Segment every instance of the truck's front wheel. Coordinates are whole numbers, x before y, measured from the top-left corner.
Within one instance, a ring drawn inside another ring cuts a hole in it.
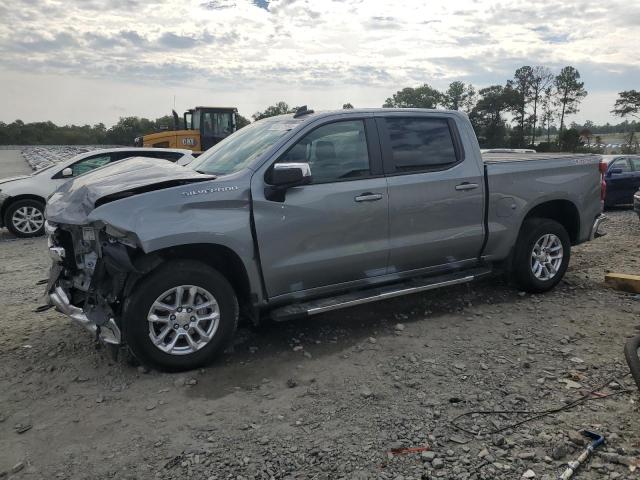
[[[189,260],[176,260],[167,263],[151,273],[137,284],[131,297],[126,301],[123,319],[123,332],[125,340],[136,358],[145,364],[166,371],[177,371],[193,369],[202,366],[224,350],[233,337],[238,322],[238,304],[234,290],[227,280],[217,271],[202,263]]]
[[[514,280],[519,288],[525,291],[533,293],[540,293],[552,289],[563,277],[567,269],[570,257],[570,251],[571,245],[568,233],[562,225],[554,220],[542,218],[531,218],[524,221],[516,246],[513,262]]]

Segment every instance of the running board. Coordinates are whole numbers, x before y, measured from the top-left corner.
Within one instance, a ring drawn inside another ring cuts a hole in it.
[[[392,298],[396,297],[469,282],[488,275],[492,273],[491,268],[481,267],[443,275],[427,277],[420,277],[393,284],[370,288],[336,296],[317,299],[305,302],[292,304],[277,308],[271,311],[270,316],[275,321],[283,321],[295,318],[314,315],[334,310]]]

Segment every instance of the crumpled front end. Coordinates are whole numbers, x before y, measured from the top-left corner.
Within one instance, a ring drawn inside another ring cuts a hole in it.
[[[128,275],[135,270],[130,260],[126,237],[118,238],[113,235],[123,235],[115,231],[109,232],[109,227],[91,225],[87,226],[63,225],[46,222],[46,229],[49,251],[52,261],[47,291],[49,303],[76,323],[84,327],[105,343],[117,345],[122,343],[120,324],[122,305],[120,295],[124,288]]]

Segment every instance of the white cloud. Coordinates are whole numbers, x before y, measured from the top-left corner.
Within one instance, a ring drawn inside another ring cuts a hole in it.
[[[119,114],[153,115],[155,95],[143,95],[149,103],[122,101],[141,88],[169,96],[193,98],[195,103],[237,104],[246,116],[280,98],[294,104],[312,102],[296,100],[294,92],[306,93],[318,108],[334,108],[349,100],[358,106],[378,106],[400,87],[428,82],[441,89],[455,78],[481,86],[505,82],[520,64],[542,64],[558,69],[565,65],[576,65],[587,81],[586,88],[593,93],[584,101],[593,120],[606,121],[617,90],[632,88],[630,78],[638,73],[640,51],[633,47],[640,39],[637,27],[640,16],[640,4],[617,0],[605,3],[590,0],[493,2],[486,0],[410,1],[398,3],[367,0],[271,0],[170,0],[154,3],[137,0],[21,0],[11,7],[0,5],[0,68],[5,72],[0,80],[27,78],[31,87],[56,95],[68,91],[65,83],[94,82],[115,96],[100,102],[125,105],[122,113],[88,107],[87,99],[79,95],[72,110],[113,123]],[[17,109],[4,109],[0,119],[26,118],[20,108],[33,112],[35,119],[52,118],[37,114],[38,105],[27,106],[35,91],[16,86],[12,89],[18,97]],[[60,121],[72,121],[75,117],[63,111],[56,114]],[[0,98],[4,105],[13,102],[2,88]]]

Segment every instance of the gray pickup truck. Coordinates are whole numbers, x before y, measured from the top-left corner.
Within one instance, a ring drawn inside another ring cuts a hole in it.
[[[139,158],[105,166],[68,182],[49,199],[46,209],[48,241],[53,262],[47,291],[50,303],[109,344],[126,345],[141,362],[166,370],[191,369],[209,361],[231,341],[240,315],[257,323],[263,317],[281,320],[471,281],[497,272],[508,273],[519,289],[541,293],[557,285],[567,269],[571,247],[596,237],[602,219],[603,180],[597,155],[489,154],[483,159],[468,117],[458,112],[412,109],[378,109],[315,113],[301,108],[298,113],[260,120],[234,133],[186,167]]]

